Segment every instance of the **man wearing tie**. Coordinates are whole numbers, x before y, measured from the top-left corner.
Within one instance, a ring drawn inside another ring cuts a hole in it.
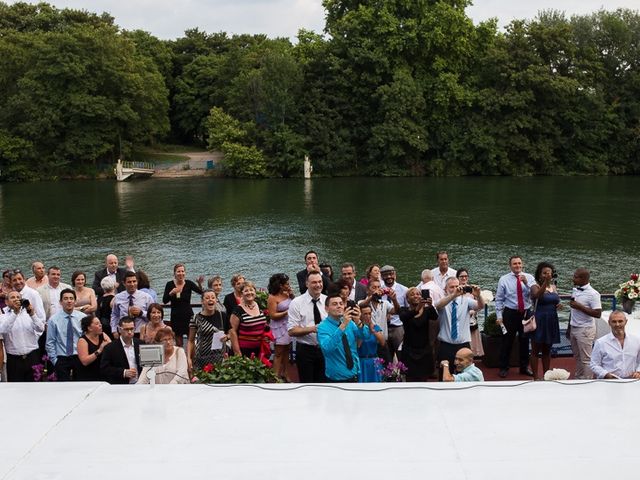
[[[497,322],[500,326],[504,326],[506,331],[502,339],[499,364],[500,369],[499,376],[504,379],[507,375],[509,368],[509,360],[514,339],[518,334],[519,346],[519,359],[520,373],[529,376],[534,376],[529,366],[529,339],[524,334],[522,320],[529,317],[531,313],[530,288],[535,282],[534,276],[523,272],[524,265],[520,256],[512,256],[509,261],[511,272],[501,277],[498,283],[495,299]]]
[[[600,295],[590,284],[590,272],[582,267],[574,271],[573,280],[574,286],[570,303],[571,310],[570,315],[570,336],[572,351],[576,361],[575,379],[592,379],[593,373],[590,365],[592,350],[596,332],[595,319],[601,317],[602,309]]]
[[[54,366],[56,375],[58,381],[70,381],[75,379],[75,373],[79,365],[77,350],[77,343],[82,334],[81,321],[86,315],[75,310],[76,294],[73,289],[63,289],[60,294],[60,302],[62,309],[48,320],[45,346],[49,359]]]
[[[477,311],[484,308],[484,303],[480,295],[480,288],[476,286],[471,287],[474,299],[466,295],[457,278],[453,277],[446,280],[446,295],[436,305],[440,327],[438,337],[439,341],[437,359],[439,364],[446,362],[449,373],[453,374],[456,354],[461,348],[470,348],[471,333],[470,335],[469,310]]]
[[[318,326],[317,331],[318,341],[325,359],[326,370],[325,374],[329,382],[346,383],[357,382],[360,370],[359,359],[357,351],[357,340],[366,340],[371,334],[369,328],[364,328],[360,318],[360,307],[350,307],[345,310],[343,301],[338,292],[330,292],[326,299],[326,308],[328,315]]]
[[[325,306],[326,296],[322,294],[323,284],[323,277],[319,270],[311,270],[307,276],[305,293],[293,299],[289,307],[287,328],[290,336],[296,337],[296,361],[300,383],[321,383],[325,381],[325,365],[324,358],[318,344],[317,333],[317,326],[326,315]]]
[[[114,297],[111,318],[111,327],[114,334],[114,338],[118,339],[117,331],[120,319],[127,316],[135,320],[135,337],[139,338],[140,328],[148,322],[147,317],[147,311],[153,300],[150,295],[137,289],[137,277],[134,272],[128,271],[124,276],[125,291],[119,293]]]

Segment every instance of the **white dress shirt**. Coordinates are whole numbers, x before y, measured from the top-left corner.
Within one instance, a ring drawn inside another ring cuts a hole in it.
[[[406,299],[406,295],[408,288],[396,282],[395,281],[391,288],[395,291],[396,295],[396,299],[400,307],[407,307]],[[390,316],[389,320],[389,324],[395,326],[403,326],[403,325],[399,317],[398,312],[397,312]],[[393,303],[388,297],[387,295],[383,295],[383,301],[386,301],[390,303],[391,307],[393,307]],[[389,288],[384,283],[382,288]]]
[[[590,366],[597,378],[604,378],[608,372],[621,378],[627,378],[637,371],[640,364],[640,337],[633,335],[625,334],[624,345],[624,349],[620,344],[613,334],[612,332],[596,340],[591,355]]]
[[[440,288],[444,291],[446,288],[446,283],[447,279],[452,278],[456,278],[457,270],[453,269],[454,268],[449,267],[446,273],[442,274],[440,271],[439,267],[437,267],[431,270],[433,275],[433,279]]]
[[[602,309],[600,295],[596,290],[592,288],[590,284],[587,284],[582,287],[574,287],[572,293],[573,299],[579,303],[593,309]],[[579,310],[572,308],[570,314],[570,325],[574,327],[590,327],[595,325],[594,318]]]
[[[129,364],[129,368],[137,371],[137,367],[135,355],[135,347],[133,341],[128,346],[121,337],[120,339]],[[129,379],[129,383],[132,384],[137,382],[137,377]]]
[[[21,309],[17,315],[12,309],[0,316],[0,334],[4,337],[5,348],[8,354],[15,355],[25,355],[39,348],[38,344],[38,340],[44,331],[45,325],[44,321],[34,314],[30,316],[25,309]]]
[[[371,317],[374,323],[381,328],[382,332],[384,336],[385,340],[388,339],[388,323],[389,311],[393,309],[393,305],[386,301],[376,302],[371,301]]]
[[[433,279],[428,282],[424,283],[425,282],[421,282],[415,287],[421,290],[428,289],[430,293],[430,297],[433,301],[433,305],[436,305],[445,295],[444,291]]]
[[[39,293],[35,290],[25,285],[20,293],[23,299],[28,299],[30,303],[33,307],[35,316],[44,323],[46,322],[46,317],[45,313],[42,299]],[[60,300],[58,297],[58,302]]]
[[[309,327],[315,325],[314,316],[314,305],[311,296],[308,291],[303,294],[293,299],[289,305],[287,327],[289,331],[295,327]],[[297,343],[309,345],[318,346],[317,333],[310,333],[302,336],[295,337]],[[324,319],[327,315],[325,308],[326,295],[321,294],[317,303],[322,319]]]

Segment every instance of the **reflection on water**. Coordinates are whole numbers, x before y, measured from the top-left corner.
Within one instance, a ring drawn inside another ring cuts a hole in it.
[[[361,273],[369,263],[388,263],[397,267],[399,282],[409,285],[418,283],[421,269],[435,265],[435,251],[448,249],[453,267],[468,267],[475,282],[492,287],[507,268],[507,258],[515,252],[523,256],[531,272],[539,260],[550,260],[559,268],[561,291],[568,291],[572,271],[579,265],[593,270],[593,284],[602,291],[610,291],[637,267],[640,256],[639,229],[630,212],[638,211],[640,200],[636,195],[640,182],[636,177],[614,178],[592,178],[313,179],[305,180],[152,179],[138,182],[74,181],[0,186],[0,266],[26,267],[35,259],[61,266],[66,281],[76,267],[92,272],[99,267],[107,253],[132,254],[148,272],[157,290],[171,277],[173,263],[186,262],[189,275],[222,273],[228,290],[228,278],[238,270],[265,287],[269,275],[280,270],[292,275],[302,267],[304,252],[316,248],[322,260],[337,266],[344,261],[354,261]]]

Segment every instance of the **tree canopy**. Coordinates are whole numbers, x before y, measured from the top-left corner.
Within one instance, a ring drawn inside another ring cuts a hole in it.
[[[467,0],[323,0],[327,15],[324,34],[300,30],[296,41],[262,35],[229,35],[192,29],[176,40],[159,40],[148,32],[120,30],[111,15],[56,8],[48,4],[0,3],[0,161],[4,179],[46,178],[70,171],[90,172],[137,147],[163,141],[205,146],[224,152],[223,171],[230,176],[300,176],[304,155],[310,155],[317,175],[489,175],[636,174],[640,168],[640,14],[623,9],[570,17],[554,10],[546,11],[531,20],[515,20],[502,32],[494,20],[474,25],[466,13]]]

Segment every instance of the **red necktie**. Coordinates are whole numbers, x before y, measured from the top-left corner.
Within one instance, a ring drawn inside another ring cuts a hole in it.
[[[517,295],[518,311],[520,312],[524,312],[525,310],[525,306],[522,286],[522,282],[520,280],[520,276],[516,274],[516,281]]]

